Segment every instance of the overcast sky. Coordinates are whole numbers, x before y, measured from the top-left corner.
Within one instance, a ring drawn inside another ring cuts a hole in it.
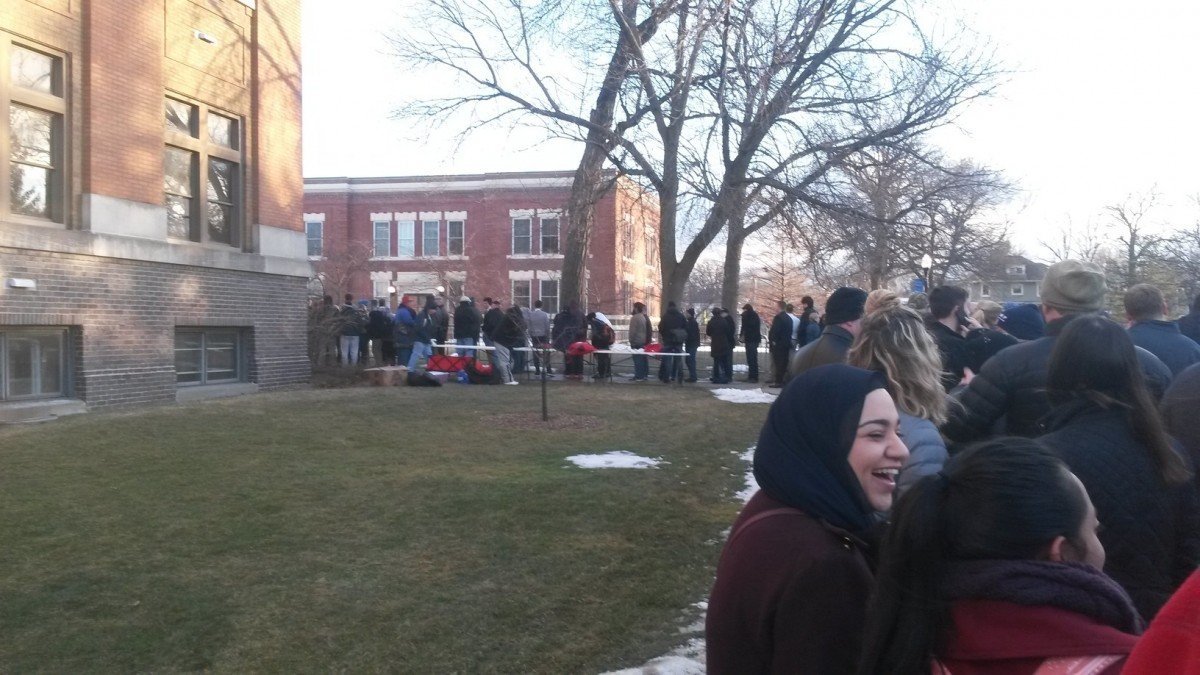
[[[1195,123],[1200,95],[1200,50],[1197,46],[1200,3],[1154,0],[1138,4],[1108,0],[956,0],[971,26],[995,42],[1000,59],[1015,72],[993,100],[975,104],[962,115],[958,129],[939,134],[936,140],[951,156],[966,157],[1001,170],[1023,190],[1003,215],[1013,222],[1017,245],[1038,257],[1038,237],[1069,219],[1080,224],[1099,217],[1104,205],[1156,187],[1164,203],[1159,219],[1180,221],[1200,212],[1186,200],[1200,191],[1200,136]],[[467,145],[455,149],[450,131],[431,135],[390,118],[420,82],[397,70],[382,34],[398,23],[413,0],[304,0],[304,168],[306,176],[361,176],[573,169],[580,150],[568,144],[543,144],[535,133],[477,133]]]

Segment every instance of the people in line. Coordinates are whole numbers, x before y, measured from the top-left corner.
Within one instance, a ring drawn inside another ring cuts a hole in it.
[[[948,392],[958,386],[967,375],[969,357],[967,341],[968,332],[980,326],[969,318],[965,309],[969,296],[967,290],[953,286],[938,286],[931,290],[928,297],[930,315],[927,322],[928,329],[933,336],[941,356],[943,369],[941,377],[943,387]]]
[[[712,360],[712,376],[709,381],[716,384],[726,384],[732,382],[732,365],[733,343],[737,337],[732,329],[732,320],[727,317],[726,311],[722,308],[713,307],[712,316],[707,324],[705,332],[709,339],[710,353]]]
[[[750,303],[746,303],[742,309],[739,337],[745,349],[747,369],[748,372],[746,382],[757,383],[759,379],[758,351],[762,340],[762,328],[761,319]]]
[[[999,422],[1007,434],[1032,437],[1042,432],[1038,422],[1050,411],[1050,403],[1045,391],[1046,378],[1051,352],[1059,334],[1071,320],[1083,315],[1099,313],[1103,308],[1107,288],[1103,271],[1094,263],[1069,260],[1050,265],[1042,282],[1042,313],[1047,322],[1046,336],[1004,349],[988,360],[965,388],[956,394],[957,404],[950,407],[947,422],[940,428],[943,435],[952,441],[962,443],[986,437],[991,434]],[[1162,396],[1171,378],[1171,372],[1160,360],[1144,350],[1138,350],[1138,358],[1156,396]]]
[[[635,350],[643,349],[652,339],[653,333],[651,323],[644,304],[636,301],[633,305],[633,313],[630,319],[628,334],[630,347]],[[649,358],[643,354],[634,354],[632,358],[634,367],[634,381],[647,381],[649,372]]]
[[[391,365],[395,359],[392,320],[385,300],[372,299],[368,315],[367,336],[371,344],[369,352],[374,355],[376,365]]]
[[[456,344],[463,346],[477,346],[482,322],[482,317],[479,311],[474,305],[470,297],[464,295],[460,299],[459,303],[454,312],[454,335]],[[476,355],[472,349],[468,355],[474,356]]]
[[[825,325],[819,338],[805,345],[792,357],[788,373],[791,379],[804,372],[817,366],[834,363],[844,363],[846,355],[858,334],[865,304],[867,293],[860,289],[852,287],[842,287],[835,290],[829,297],[826,303],[824,319]]]
[[[513,374],[513,350],[518,347],[524,346],[525,340],[525,329],[523,317],[519,307],[514,305],[502,313],[500,318],[490,337],[493,344],[495,357],[495,366],[500,375],[503,385],[517,385],[518,383]]]
[[[847,356],[847,364],[881,373],[887,378],[887,388],[900,413],[901,435],[910,453],[897,481],[898,494],[903,493],[921,477],[934,474],[941,469],[947,458],[947,449],[936,427],[945,420],[947,402],[940,378],[943,369],[936,345],[924,327],[924,321],[919,313],[901,304],[898,297],[890,293],[888,297],[876,298],[875,309],[864,317],[859,337]]]
[[[852,673],[857,664],[868,599],[872,586],[870,534],[878,522],[878,513],[891,508],[895,480],[909,453],[898,435],[900,420],[882,374],[840,364],[810,368],[788,384],[770,408],[754,453],[754,475],[760,487],[738,515],[720,558],[705,622],[708,673]]]
[[[434,353],[432,347],[437,335],[437,305],[431,300],[427,300],[425,307],[416,319],[413,335],[413,348],[407,364],[408,371],[416,371],[421,361],[426,360]]]
[[[483,315],[481,323],[481,330],[484,342],[486,346],[493,346],[493,342],[491,336],[499,325],[503,318],[503,312],[499,299],[495,299],[488,297],[484,297],[484,303],[487,308]]]
[[[367,316],[354,302],[353,294],[346,293],[344,297],[344,303],[339,309],[340,331],[339,348],[342,364],[346,366],[353,366],[358,363],[360,352],[360,339],[366,328]]]
[[[1001,350],[1019,343],[1018,339],[1000,329],[999,322],[1004,310],[999,303],[986,300],[976,304],[972,318],[981,327],[969,331],[967,335],[967,366],[973,374],[979,372],[986,361]]]
[[[417,316],[411,305],[411,298],[407,295],[403,295],[393,317],[393,338],[395,343],[396,353],[395,365],[407,365],[410,360],[415,342],[416,324]]]
[[[674,301],[668,301],[664,314],[660,317],[659,326],[660,340],[663,345],[663,350],[669,353],[678,353],[682,352],[688,336],[686,319]],[[681,359],[677,357],[665,357],[660,360],[658,377],[661,382],[668,383],[676,380],[680,375],[682,367]]]
[[[615,342],[615,330],[605,314],[601,312],[592,312],[587,315],[591,338],[591,344],[598,350],[610,350]],[[612,375],[611,364],[611,355],[606,353],[598,353],[594,354],[596,361],[596,371],[593,376],[597,380],[611,379]]]
[[[1158,288],[1149,284],[1138,284],[1129,288],[1124,295],[1124,308],[1130,325],[1128,330],[1134,344],[1156,355],[1176,376],[1188,367],[1200,362],[1200,344],[1181,333],[1177,323],[1165,319],[1168,310],[1165,298]]]
[[[549,358],[549,350],[551,330],[551,317],[543,308],[542,300],[537,300],[528,315],[527,326],[532,346],[535,350],[533,354],[533,361],[536,375],[541,375],[544,367],[547,374],[552,374],[553,370]]]
[[[684,382],[693,383],[697,382],[697,366],[696,359],[700,341],[700,327],[695,315],[695,308],[689,307],[686,311],[686,339],[683,347],[687,354],[685,358],[688,374]]]
[[[777,312],[773,318],[768,333],[768,347],[772,362],[772,388],[781,388],[785,380],[793,345],[792,340],[792,323],[791,316],[787,310],[787,303],[780,299],[777,303]]]
[[[1143,624],[1127,592],[1102,572],[1106,550],[1096,534],[1100,524],[1086,489],[1061,460],[1035,440],[998,437],[953,457],[942,471],[920,481],[898,501],[883,545],[858,670],[859,675],[972,673],[981,675],[1023,673],[1085,673],[1116,675],[1135,646]]]
[[[1149,620],[1200,563],[1200,501],[1191,471],[1167,434],[1136,358],[1135,348],[1126,330],[1111,320],[1096,315],[1077,318],[1064,328],[1053,349],[1046,384],[1054,410],[1042,423],[1049,432],[1039,439],[1058,454],[1088,490],[1104,528],[1099,537],[1108,553],[1105,572],[1127,589],[1142,616]]]
[[[567,353],[571,344],[585,340],[587,336],[586,319],[579,306],[578,302],[572,300],[567,306],[555,316],[552,329],[552,343],[555,350],[564,353],[564,377],[568,380],[581,380],[583,376],[583,356]]]

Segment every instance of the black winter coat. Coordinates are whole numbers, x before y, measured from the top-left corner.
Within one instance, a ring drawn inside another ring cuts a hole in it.
[[[753,309],[742,311],[741,318],[741,328],[740,333],[743,342],[748,345],[757,345],[762,341],[761,326],[761,319]]]
[[[1182,334],[1190,338],[1200,344],[1200,311],[1194,311],[1180,318],[1176,322]]]
[[[783,351],[787,351],[791,349],[791,338],[793,330],[793,325],[790,314],[785,311],[780,311],[773,319],[768,334],[768,343],[771,350],[778,352]]]
[[[967,336],[967,366],[975,373],[980,372],[984,363],[990,358],[1003,349],[1019,344],[1019,340],[1011,335],[997,330],[984,328],[970,331]]]
[[[482,318],[482,327],[483,335],[495,341],[494,333],[504,319],[504,312],[496,307],[492,307],[486,312]]]
[[[941,427],[942,434],[955,443],[965,443],[993,434],[996,423],[1003,418],[1005,434],[1035,438],[1043,432],[1038,422],[1050,412],[1051,406],[1045,391],[1049,362],[1057,337],[1072,316],[1049,322],[1045,337],[1009,347],[989,359],[968,386],[955,394],[960,405],[950,405],[948,419]],[[1161,361],[1145,350],[1137,349],[1137,355],[1153,395],[1158,399],[1170,384],[1171,372]]]
[[[927,328],[937,344],[942,361],[941,383],[948,392],[958,385],[964,376],[964,368],[968,367],[969,357],[967,341],[965,337],[944,324],[934,319],[930,318],[927,323]]]
[[[1078,399],[1056,407],[1046,421],[1053,431],[1040,439],[1060,456],[1086,487],[1102,526],[1099,537],[1106,551],[1104,571],[1128,591],[1142,616],[1149,621],[1172,594],[1200,564],[1200,501],[1194,481],[1178,486],[1167,486],[1160,478],[1148,450],[1136,440],[1126,413],[1118,409],[1107,410],[1088,400]]]
[[[1138,321],[1128,329],[1130,337],[1136,346],[1146,349],[1157,357],[1176,375],[1188,367],[1200,362],[1200,344],[1181,334],[1175,322],[1157,320]]]
[[[479,311],[475,307],[468,303],[460,303],[456,308],[454,314],[454,329],[455,337],[460,339],[465,338],[478,339],[480,334],[481,322],[482,318]]]
[[[788,381],[800,374],[818,366],[845,362],[847,354],[851,347],[854,339],[850,333],[839,325],[825,327],[819,338],[801,348],[792,358],[787,375]]]
[[[673,348],[666,351],[674,351],[683,344],[673,336],[672,331],[676,329],[684,329],[686,332],[687,322],[685,315],[677,309],[668,309],[660,318],[658,327],[660,335],[660,339],[665,348],[668,344]]]
[[[733,345],[729,335],[730,331],[725,319],[720,316],[715,316],[708,321],[705,333],[709,338],[710,344],[710,348],[713,353],[720,353],[732,349]]]
[[[686,325],[687,337],[685,343],[685,348],[690,351],[698,348],[700,341],[700,328],[697,320],[693,316],[686,318]]]

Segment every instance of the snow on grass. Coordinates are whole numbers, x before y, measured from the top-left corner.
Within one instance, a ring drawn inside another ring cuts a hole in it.
[[[748,501],[759,488],[753,472],[753,459],[756,446],[752,446],[741,454],[740,458],[749,465],[745,474],[746,487],[735,495],[738,500],[744,503]]]
[[[603,454],[576,455],[565,458],[582,468],[618,468],[641,469],[654,467],[662,463],[662,459],[642,457],[628,451],[615,451]]]
[[[776,398],[776,396],[760,389],[750,389],[720,388],[710,390],[718,399],[729,402],[736,403],[772,403]]]

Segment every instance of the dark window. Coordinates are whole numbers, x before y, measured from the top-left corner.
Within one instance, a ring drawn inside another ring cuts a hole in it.
[[[7,400],[57,397],[63,395],[66,389],[66,332],[62,329],[24,329],[0,332],[0,398]]]
[[[527,218],[518,218],[512,220],[512,253],[515,255],[527,255],[531,253],[531,219]]]
[[[0,63],[8,62],[7,72],[0,71],[0,110],[7,122],[5,135],[0,137],[0,148],[8,141],[8,157],[0,165],[0,180],[6,178],[9,188],[0,202],[1,212],[36,219],[63,222],[65,206],[64,194],[65,156],[63,131],[66,106],[62,83],[63,73],[63,58],[22,46],[0,35]]]
[[[323,255],[323,222],[317,221],[305,222],[308,255],[311,257],[319,257]]]
[[[177,385],[199,385],[241,381],[242,377],[240,333],[235,329],[177,329],[175,340],[175,367]]]
[[[465,251],[465,246],[464,235],[465,225],[463,221],[448,221],[447,226],[447,249],[448,255],[464,255]]]
[[[540,251],[542,255],[553,255],[559,253],[559,236],[560,222],[558,217],[546,218],[540,218],[540,241],[541,247]]]
[[[168,237],[240,246],[242,186],[239,121],[234,118],[210,110],[207,106],[166,97],[164,104],[165,136],[167,144],[164,154],[164,198],[168,214]],[[202,176],[204,181],[203,189],[200,184]]]

